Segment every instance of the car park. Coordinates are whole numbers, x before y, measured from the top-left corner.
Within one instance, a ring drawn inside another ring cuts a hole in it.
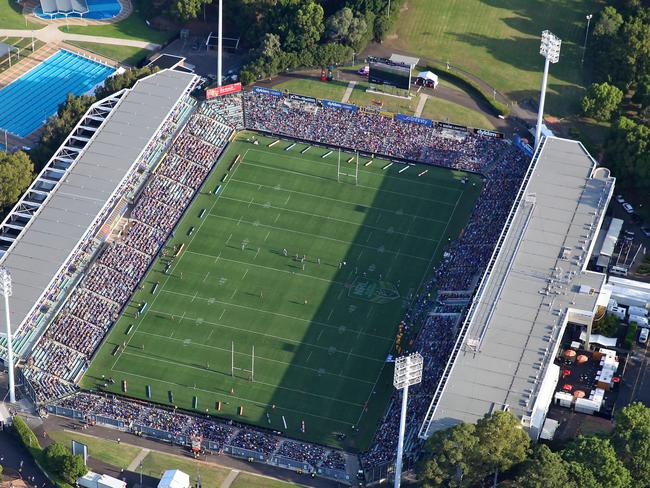
[[[625,230],[623,233],[623,235],[624,239],[630,241],[634,240],[635,234],[634,232],[629,230]]]
[[[628,203],[623,203],[622,206],[625,211],[629,214],[633,214],[634,213],[634,209],[632,205]]]
[[[639,343],[643,344],[647,343],[650,332],[650,329],[646,328],[642,328],[639,335]]]

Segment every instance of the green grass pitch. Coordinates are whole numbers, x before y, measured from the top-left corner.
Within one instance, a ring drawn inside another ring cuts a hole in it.
[[[195,396],[198,411],[278,430],[292,437],[353,450],[367,448],[392,390],[392,365],[386,363],[387,355],[394,354],[397,328],[407,305],[440,258],[449,240],[458,237],[483,186],[480,176],[434,167],[413,166],[400,173],[404,166],[377,160],[365,167],[368,158],[360,159],[358,185],[345,175],[337,182],[337,151],[323,159],[326,149],[296,144],[286,152],[289,142],[282,141],[269,149],[269,138],[259,137],[259,146],[246,141],[252,133],[243,133],[231,144],[176,230],[175,235],[167,244],[168,254],[183,242],[184,248],[167,275],[163,271],[171,257],[161,255],[95,357],[81,384],[88,389],[98,388],[102,375],[116,379],[106,390],[120,394],[122,379],[128,382],[127,395],[145,400],[147,384],[151,389],[151,401],[170,406],[168,391],[172,391],[175,406],[192,411]],[[342,155],[342,171],[351,172],[350,154]],[[147,302],[147,311],[136,318],[135,310],[141,302]],[[242,158],[230,172],[226,170],[237,154]],[[232,342],[234,347],[235,376],[231,375]],[[254,382],[249,378],[254,348]],[[126,348],[113,356],[114,349],[126,342]],[[222,402],[221,412],[215,411],[216,401]],[[464,175],[470,177],[466,185],[459,182]],[[223,189],[215,196],[212,191],[221,184]]]

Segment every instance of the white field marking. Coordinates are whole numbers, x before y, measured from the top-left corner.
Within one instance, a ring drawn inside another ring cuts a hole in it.
[[[282,188],[281,191],[283,191],[318,199],[336,202],[341,204],[358,206],[371,210],[388,213],[394,216],[395,212],[394,208],[385,208],[374,206],[370,206],[356,202],[318,195],[313,193],[302,192],[297,190],[290,190]],[[418,216],[419,219],[431,222],[440,223],[444,223],[447,221]],[[246,185],[255,185],[255,184],[245,180],[237,179],[233,177],[228,181],[234,181]],[[266,188],[271,189],[275,189],[275,187],[267,185],[262,185]],[[411,214],[403,214],[403,216],[411,216]],[[379,215],[377,222],[379,221],[380,217]]]
[[[285,202],[285,207],[288,204],[291,196],[291,193],[290,193],[287,198]]]
[[[250,209],[250,207],[254,200],[254,198],[251,198],[250,202],[249,202],[248,206]]]
[[[263,265],[235,260],[221,257],[220,259],[223,261],[246,265],[251,267],[255,267],[275,271],[281,273],[289,274],[312,279],[325,282],[329,284],[334,284],[338,285],[345,286],[346,283],[342,281],[332,280],[298,272],[289,271]],[[187,251],[185,252],[195,255],[210,258],[214,257],[212,255],[200,253],[192,251]]]
[[[368,318],[370,318],[373,312],[373,306],[371,305],[366,316]]]
[[[322,322],[293,316],[276,312],[260,309],[261,308],[250,307],[243,305],[215,300],[214,303],[218,303],[226,306],[230,306],[236,308],[241,308],[247,310],[252,310],[259,313],[263,313],[297,321],[306,322],[311,325],[317,325],[328,328],[333,328],[337,330],[339,329],[339,325],[333,325]],[[189,297],[193,296],[188,294],[167,290],[161,290],[161,292],[180,296]],[[372,334],[363,334],[373,338],[392,342],[394,339]],[[202,300],[209,300],[209,298],[204,298],[198,295],[197,299]]]
[[[366,241],[366,243],[370,241],[372,234],[372,232],[370,232]]]
[[[337,300],[340,300],[342,297],[344,292],[344,288],[343,290],[342,288],[337,297]]]
[[[237,221],[237,225],[238,227],[240,223],[243,218],[243,216],[240,216],[238,223]]]
[[[278,220],[280,216],[280,213],[278,213],[274,221],[275,224]]]
[[[286,387],[284,386],[271,384],[255,379],[254,384],[291,391],[318,398],[333,401],[344,404],[355,406],[360,405],[355,403],[344,400],[305,391],[305,390]],[[164,363],[171,364],[177,367],[196,370],[209,374],[215,374],[221,377],[222,373],[210,371],[204,368],[186,364],[169,359],[165,359],[158,357],[126,352],[125,354],[141,358]],[[256,355],[256,360],[263,360],[266,358],[261,358]],[[230,349],[223,349],[224,352],[230,352]],[[212,346],[207,346],[201,345],[205,347],[210,347]],[[305,368],[309,370],[313,368]]]
[[[268,232],[264,240],[265,243],[270,235],[271,231],[268,231]]]
[[[233,292],[232,297],[231,295],[231,300],[234,299],[235,294],[237,293],[238,289],[236,288]],[[172,293],[171,291],[170,293]]]
[[[283,337],[248,329],[243,329],[238,326],[233,326],[221,323],[211,322],[205,319],[200,325],[213,328],[222,328],[242,332],[267,338],[275,339],[279,341],[287,342],[307,347],[328,351],[329,347],[322,346],[315,344]],[[359,354],[354,354],[355,357],[365,361],[383,363],[385,359],[379,359]],[[143,331],[139,331],[139,333],[156,337],[167,339],[166,337],[161,335]],[[156,309],[156,313],[167,316],[171,316],[171,314]],[[358,333],[355,331],[349,331],[353,335]],[[181,341],[183,339],[173,339]],[[347,328],[345,332],[347,334]]]
[[[316,340],[319,341],[324,331],[325,330],[321,330],[318,335]]]
[[[359,254],[357,258],[357,260],[361,260],[360,259],[363,253],[363,249],[362,249]]]
[[[249,268],[247,268],[244,273],[242,277],[242,281],[244,280],[249,270],[247,269]]]
[[[182,321],[185,316],[185,313],[187,312],[184,311],[180,319],[179,320],[179,325],[183,326],[182,325]],[[173,335],[176,329],[176,327],[175,326],[170,335],[170,339],[173,338]],[[138,331],[136,330],[137,331],[133,332],[134,334]]]
[[[257,258],[257,257],[259,253],[261,248],[258,247],[257,250],[256,255],[255,253],[254,259]]]
[[[331,309],[329,315],[328,313],[327,321],[329,321],[333,313],[334,309]]]
[[[204,284],[207,279],[210,273],[209,270],[206,274],[204,279],[203,280]]]
[[[313,234],[290,229],[263,224],[259,223],[258,227],[263,227],[281,231],[282,232],[303,235],[316,239],[322,239],[330,241],[337,242],[348,245],[350,247],[359,247],[377,251],[378,248],[357,243],[326,236]],[[228,217],[210,213],[207,217],[231,221],[235,222],[235,219]],[[422,261],[429,261],[429,259],[404,253],[403,256]],[[253,225],[253,222],[240,219],[237,224],[242,223],[250,225]],[[395,254],[395,251],[386,250],[382,251],[387,254]]]
[[[283,406],[283,410],[292,412],[298,415],[308,416],[322,419],[348,426],[356,425],[351,423],[328,417],[288,408]],[[117,372],[147,380],[155,381],[159,383],[163,383],[176,386],[183,388],[187,388],[187,386],[182,384],[133,373],[115,369],[114,371]],[[260,402],[243,397],[230,395],[229,398],[245,401],[249,403],[264,407],[268,407],[268,404]],[[200,388],[196,388],[195,391],[199,391],[211,394],[215,394],[215,391]],[[202,371],[206,371],[203,368]],[[259,383],[256,380],[255,383]]]
[[[283,211],[293,213],[310,216],[343,223],[354,225],[359,228],[365,228],[383,231],[385,231],[385,229],[381,227],[377,227],[361,223],[333,217],[329,216],[291,209],[281,209]],[[437,240],[419,236],[414,234],[404,233],[397,231],[392,232],[398,235],[402,235],[428,241],[437,242]],[[245,201],[240,199],[229,197],[224,197],[222,199],[245,203]],[[416,214],[411,217],[414,219],[420,218]],[[269,208],[280,209],[280,208],[271,205]],[[366,243],[370,240],[370,236],[372,233],[371,231]],[[265,205],[257,203],[257,207]]]
[[[223,309],[222,313],[220,315],[218,320],[221,320],[226,311],[226,309]]]
[[[197,293],[196,291],[191,301],[192,302],[194,302],[195,299],[198,294],[198,290]]]
[[[227,245],[229,242],[232,236],[232,233],[231,233],[228,238],[225,244]]]
[[[218,255],[215,258],[214,263],[216,264],[220,258],[221,252],[221,250]],[[190,251],[185,251],[188,252]]]
[[[442,188],[448,191],[462,192],[463,190],[454,188],[450,188],[444,185],[421,181],[414,180],[412,183],[415,185],[420,185],[438,188]],[[369,175],[379,177],[383,179],[388,178],[404,181],[397,176],[387,175],[370,170],[364,170],[360,168],[358,173],[365,173]],[[313,161],[309,160],[310,164],[318,164],[330,166],[333,164],[323,161]],[[295,156],[288,156],[282,159],[294,159],[303,162],[306,160]],[[257,149],[250,149],[246,152],[257,152],[265,154],[265,151]],[[425,167],[428,165],[419,165]]]
[[[314,372],[319,372],[318,369],[298,364],[294,361],[288,362],[256,355],[255,358],[264,361],[280,364],[284,366],[294,367],[307,370]],[[227,347],[225,348],[202,343],[193,342],[185,345],[188,347],[194,347],[213,350],[225,353],[231,353],[231,349]],[[174,338],[169,338],[155,334],[146,332],[139,332],[142,334],[185,344],[186,339]],[[348,376],[342,376],[346,379],[362,383],[372,384],[372,381],[362,379]],[[333,373],[325,373],[334,376],[340,376]],[[328,348],[322,347],[318,348],[325,350]],[[167,360],[176,362],[172,358]],[[236,352],[236,354],[246,354],[242,353]],[[339,353],[344,354],[341,350]],[[138,353],[130,353],[134,355]],[[353,353],[352,356],[357,357]],[[150,357],[145,355],[144,357]]]
[[[313,352],[314,351],[310,351],[306,360],[306,362],[309,362],[309,358],[310,359]]]
[[[136,325],[134,332],[127,342],[127,346],[129,345],[132,338],[150,311],[160,295],[159,292],[154,298],[151,304],[140,318]],[[175,262],[170,270],[170,272],[161,287],[161,292],[169,280],[173,276],[173,272],[185,255],[183,252],[180,257]],[[224,185],[223,189],[215,198],[215,199],[207,213],[209,215],[219,200],[220,197],[227,187],[231,180],[229,178]],[[186,249],[188,249],[196,236],[197,235],[207,219],[202,219],[197,229],[190,238]],[[110,370],[112,370],[119,360],[121,353],[119,353]],[[199,191],[204,188],[207,183],[207,180],[199,190]],[[239,164],[232,173],[235,174],[239,166]],[[246,153],[244,155],[245,158]]]
[[[425,196],[418,196],[416,197],[412,195],[385,189],[374,187],[358,184],[357,187],[371,190],[378,193],[382,192],[403,197],[410,197],[429,202],[433,204],[452,206],[452,204],[446,201],[442,201],[424,197]],[[331,181],[328,177],[307,174],[302,172],[279,168],[262,164],[257,164],[248,162],[243,164],[255,167],[302,176],[314,179]],[[390,166],[393,163],[389,163]]]
[[[209,341],[215,329],[213,328],[212,327],[207,337],[206,342],[210,342]]]

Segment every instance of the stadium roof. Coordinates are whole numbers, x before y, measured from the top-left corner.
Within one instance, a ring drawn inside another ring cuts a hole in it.
[[[18,329],[89,229],[93,226],[112,196],[181,96],[193,85],[194,75],[168,70],[164,70],[138,81],[131,90],[126,90],[113,106],[105,109],[106,116],[101,114],[102,103],[109,100],[100,101],[92,107],[5,220],[0,225],[0,246],[9,246],[5,249],[0,248],[0,264],[8,269],[12,276],[13,292],[10,306],[12,314],[12,331]],[[4,302],[0,308],[4,314]]]
[[[594,241],[613,191],[614,180],[605,168],[595,170],[595,162],[579,142],[547,137],[534,159],[503,237],[469,312],[455,350],[434,398],[420,433],[422,437],[461,422],[474,422],[488,413],[508,409],[522,419],[532,417],[548,367],[552,362],[567,320],[580,323],[591,319],[605,275],[584,270]]]

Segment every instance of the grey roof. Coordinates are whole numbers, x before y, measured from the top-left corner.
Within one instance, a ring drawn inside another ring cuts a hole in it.
[[[40,0],[42,11],[47,14],[66,13],[76,12],[77,13],[86,13],[89,11],[86,0]]]
[[[578,317],[571,310],[593,313],[601,286],[605,277],[601,274],[584,271],[591,250],[590,246],[602,221],[604,211],[612,193],[614,180],[605,169],[594,172],[595,163],[579,142],[547,137],[490,275],[470,312],[467,331],[455,361],[450,363],[451,371],[435,407],[428,433],[462,422],[474,422],[488,413],[506,408],[521,418],[531,415],[536,396],[548,366],[552,363],[554,352],[567,318]]]
[[[397,54],[392,54],[390,57],[390,61],[394,61],[393,62],[406,64],[411,66],[411,68],[412,68],[418,65],[420,61],[420,58],[419,58],[408,56]]]
[[[111,112],[102,128],[88,144],[81,156],[27,227],[22,232],[12,247],[0,260],[0,264],[8,269],[12,276],[13,292],[10,305],[12,316],[12,331],[17,330],[86,232],[100,213],[176,103],[194,80],[195,76],[167,69],[137,82],[133,89],[125,94],[117,107]],[[4,303],[0,303],[0,316],[4,316]]]

